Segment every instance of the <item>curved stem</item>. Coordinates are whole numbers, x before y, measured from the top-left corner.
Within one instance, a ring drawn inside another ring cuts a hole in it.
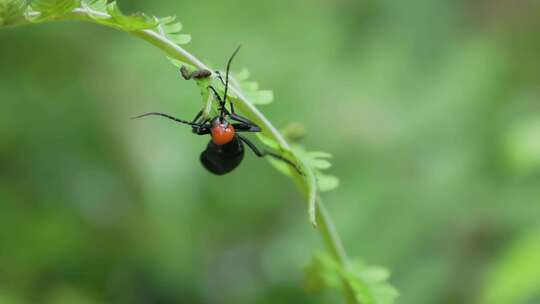
[[[170,56],[174,58],[191,64],[199,69],[203,69],[211,71],[213,76],[216,76],[214,70],[187,51],[163,35],[153,30],[147,29],[130,32],[130,33],[150,43],[166,52]],[[243,106],[247,108],[252,115],[257,118],[263,130],[268,130],[267,135],[277,142],[283,147],[289,151],[290,149],[289,145],[282,135],[279,132],[270,122],[249,100],[240,90],[232,86],[229,88],[239,99]],[[88,8],[76,8],[69,16],[73,19],[76,19],[93,22],[93,19],[88,17]],[[110,17],[108,14],[96,11],[91,11],[93,15],[105,18]]]
[[[321,199],[318,197],[317,202],[318,206],[317,211],[317,217],[321,236],[326,246],[335,260],[346,270],[348,267],[348,257],[336,229],[331,217]],[[354,291],[348,281],[342,278],[342,282],[345,292],[347,303],[351,304],[358,303]]]
[[[333,222],[322,201],[318,198],[316,211],[317,217],[318,229],[326,246],[338,263],[344,268],[348,268],[348,259],[340,238],[336,230]],[[167,53],[171,57],[186,62],[200,69],[205,69],[211,71],[215,75],[212,69],[186,50],[169,39],[164,35],[156,31],[149,29],[127,32],[148,42]],[[241,90],[231,85],[230,90],[237,96],[244,113],[247,116],[254,119],[261,127],[264,130],[265,134],[274,140],[285,150],[290,153],[294,154],[284,136],[272,124],[250,101]],[[88,15],[91,14],[96,17],[105,18],[112,18],[106,13],[92,10],[87,7],[83,8],[76,8],[70,13],[61,17],[50,21],[71,20],[80,20],[100,24]],[[351,286],[346,280],[343,280],[344,290],[348,304],[357,304],[359,303]],[[32,24],[27,18],[19,18],[10,24],[10,26]],[[39,16],[39,12],[27,12],[27,17]],[[112,25],[108,25],[113,28],[120,29]]]

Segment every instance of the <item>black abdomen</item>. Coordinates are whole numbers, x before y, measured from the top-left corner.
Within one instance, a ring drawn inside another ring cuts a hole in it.
[[[200,159],[204,167],[209,171],[217,175],[223,175],[228,173],[235,169],[240,164],[243,159],[244,153],[244,148],[242,142],[236,137],[229,143],[221,146],[217,145],[212,141],[209,142],[206,149],[200,154]]]

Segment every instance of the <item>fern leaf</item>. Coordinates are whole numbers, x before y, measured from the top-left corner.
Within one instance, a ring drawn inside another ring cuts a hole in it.
[[[116,25],[120,27],[126,31],[134,31],[138,30],[155,28],[158,23],[155,19],[148,16],[142,13],[138,13],[130,15],[123,14],[115,1],[107,4],[106,10],[110,15],[114,21]]]
[[[237,84],[244,93],[245,96],[253,103],[259,105],[268,104],[272,102],[274,98],[272,91],[268,90],[260,90],[257,82],[249,80],[250,74],[247,69],[243,69],[238,73],[234,73],[234,79],[236,80]]]
[[[183,27],[181,23],[176,21],[176,16],[170,16],[168,17],[160,18],[159,21],[158,29],[161,34],[165,36],[170,40],[179,45],[188,44],[191,40],[191,36],[187,34],[182,34],[180,33]]]
[[[138,13],[130,15],[125,15],[120,9],[116,1],[108,3],[106,0],[97,0],[88,2],[84,1],[81,3],[83,8],[87,11],[88,16],[101,24],[109,26],[129,32],[146,29],[154,29],[158,24],[157,18],[154,18],[142,13]],[[105,17],[102,13],[108,13]]]
[[[251,104],[260,105],[268,104],[272,102],[274,98],[273,92],[269,90],[260,90],[257,82],[249,80],[249,72],[245,69],[244,69],[237,73],[232,73],[231,82],[232,85],[240,89],[245,97],[250,100]],[[234,93],[229,90],[229,94],[228,97],[234,100],[239,98]],[[221,94],[224,92],[224,88],[221,85],[219,90]]]
[[[14,18],[23,17],[26,7],[26,0],[0,0],[0,26],[5,25],[9,25]]]
[[[83,1],[82,3],[84,7],[85,5],[91,8],[96,11],[103,12],[105,12],[107,8],[108,1],[106,0],[94,0],[90,1]]]
[[[336,176],[332,175],[328,175],[320,172],[321,171],[317,171],[315,174],[319,191],[321,192],[325,192],[330,191],[336,189],[339,185],[339,180]]]
[[[32,10],[40,13],[38,16],[29,18],[33,22],[40,22],[57,18],[65,15],[71,12],[72,10],[80,5],[80,0],[33,0],[30,6]]]
[[[306,282],[309,289],[315,291],[327,288],[342,289],[341,281],[345,280],[353,290],[356,298],[359,303],[372,304],[393,304],[399,294],[395,288],[391,286],[388,282],[390,275],[389,271],[383,267],[367,265],[359,260],[352,261],[346,269],[342,266],[332,257],[325,253],[320,253],[315,256],[306,268]]]

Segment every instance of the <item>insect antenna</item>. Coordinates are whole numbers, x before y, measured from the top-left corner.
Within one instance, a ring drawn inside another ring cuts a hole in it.
[[[224,108],[226,104],[228,92],[229,84],[229,80],[230,66],[232,61],[240,49],[241,47],[241,45],[239,45],[235,50],[229,59],[227,65],[226,69],[225,86],[224,92],[223,105],[220,116],[223,118],[225,114],[225,112]]]
[[[186,121],[178,118],[176,118],[167,114],[156,112],[150,112],[134,117],[130,118],[132,119],[136,119],[145,117],[150,116],[159,116],[164,117],[169,119],[180,123],[189,125],[194,126],[199,126],[200,124],[193,122]]]

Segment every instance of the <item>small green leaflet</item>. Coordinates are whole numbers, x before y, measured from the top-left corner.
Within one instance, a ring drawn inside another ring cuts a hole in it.
[[[316,178],[319,191],[323,192],[333,190],[339,186],[339,180],[336,176],[324,174],[322,171],[331,168],[331,163],[327,160],[333,156],[331,154],[324,152],[317,151],[315,152],[306,152],[306,162],[314,168]]]
[[[346,280],[355,292],[356,299],[359,303],[366,304],[393,304],[398,295],[397,290],[388,283],[390,274],[388,270],[382,267],[376,266],[369,266],[358,260],[352,261],[346,270],[334,259],[328,253],[320,253],[315,256],[306,268],[306,284],[308,288],[313,291],[318,291],[327,288],[342,289],[342,280]]]
[[[339,186],[339,179],[332,175],[328,175],[321,172],[331,167],[331,163],[327,160],[333,156],[329,153],[317,151],[313,152],[309,152],[305,151],[302,147],[298,146],[294,146],[297,152],[305,163],[312,168],[315,174],[317,181],[318,190],[322,192],[333,190]]]
[[[26,1],[22,0],[0,0],[0,25],[7,25],[15,18],[23,16],[26,8]]]
[[[142,13],[138,13],[131,15],[124,15],[120,10],[115,0],[112,2],[107,4],[107,11],[119,26],[121,26],[124,30],[128,31],[132,31],[144,29],[148,29],[155,28],[158,23],[155,19],[148,16]]]
[[[387,281],[390,276],[390,272],[385,268],[378,266],[368,266],[358,260],[351,265],[349,270],[345,272],[345,277],[351,285],[351,286],[356,293],[356,296],[360,303],[373,304],[389,304],[393,303],[399,294],[397,290],[388,283]]]
[[[40,16],[29,18],[30,21],[35,22],[39,22],[56,18],[56,17],[65,15],[71,12],[72,10],[80,5],[80,1],[76,0],[34,0],[31,4],[31,9],[35,11],[40,12]]]
[[[271,103],[274,98],[273,92],[270,90],[259,90],[259,85],[257,82],[249,80],[250,74],[246,68],[237,73],[233,73],[233,77],[244,94],[246,98],[254,104],[262,105]]]
[[[527,227],[527,228],[519,234],[507,245],[503,249],[489,265],[489,268],[486,273],[486,278],[482,287],[478,303],[500,304],[515,303],[538,303],[538,297],[540,293],[540,226],[534,227]]]
[[[318,188],[318,190],[322,192],[330,191],[336,189],[339,185],[339,180],[336,176],[332,175],[328,175],[324,174],[317,170],[315,175],[317,180]]]
[[[106,0],[85,0],[87,1],[82,1],[82,5],[88,7],[92,8],[93,10],[101,12],[105,12],[107,8],[108,1]]]
[[[259,86],[257,82],[252,81],[248,80],[250,75],[247,69],[244,69],[237,73],[231,72],[230,79],[231,85],[237,88],[240,88],[242,93],[252,104],[259,105],[268,104],[272,102],[274,98],[272,91],[268,90],[259,90]],[[228,97],[234,100],[239,98],[230,89],[228,92]],[[223,94],[224,86],[220,86],[219,92]],[[225,77],[225,73],[221,72],[222,76]]]
[[[275,141],[264,134],[258,133],[257,136],[264,144],[274,150],[281,151],[282,156],[285,157],[293,162],[301,172],[301,174],[295,169],[288,164],[280,160],[272,158],[268,158],[271,164],[279,171],[285,175],[291,177],[303,191],[307,199],[308,207],[308,214],[309,220],[315,228],[317,224],[316,214],[317,210],[317,195],[318,189],[316,179],[316,175],[313,169],[307,166],[305,161],[300,158],[298,153],[295,153],[294,148],[290,151],[288,151],[283,148]]]
[[[284,174],[293,178],[304,188],[308,203],[308,213],[309,219],[313,226],[317,226],[316,214],[317,212],[317,200],[318,192],[331,191],[339,186],[339,180],[336,176],[325,174],[322,171],[331,167],[331,163],[327,160],[331,158],[331,154],[324,152],[308,152],[302,147],[298,145],[291,145],[291,152],[282,152],[284,156],[296,163],[299,168],[302,172],[301,176],[290,166],[280,161],[273,159],[269,159],[271,163],[276,169]],[[275,150],[284,151],[277,142],[262,134],[257,134],[257,137],[267,146]]]
[[[170,17],[158,18],[158,30],[161,34],[165,36],[170,40],[179,45],[188,44],[191,40],[191,35],[185,34],[179,34],[182,28],[182,24],[176,21],[176,16],[168,16]]]
[[[138,13],[131,15],[124,15],[115,1],[109,3],[105,0],[96,0],[91,2],[84,1],[81,3],[83,8],[87,11],[89,16],[97,22],[109,26],[121,29],[125,31],[133,31],[156,28],[159,22],[156,18],[150,17],[142,13]],[[110,17],[105,17],[97,13],[103,13],[106,12]]]

